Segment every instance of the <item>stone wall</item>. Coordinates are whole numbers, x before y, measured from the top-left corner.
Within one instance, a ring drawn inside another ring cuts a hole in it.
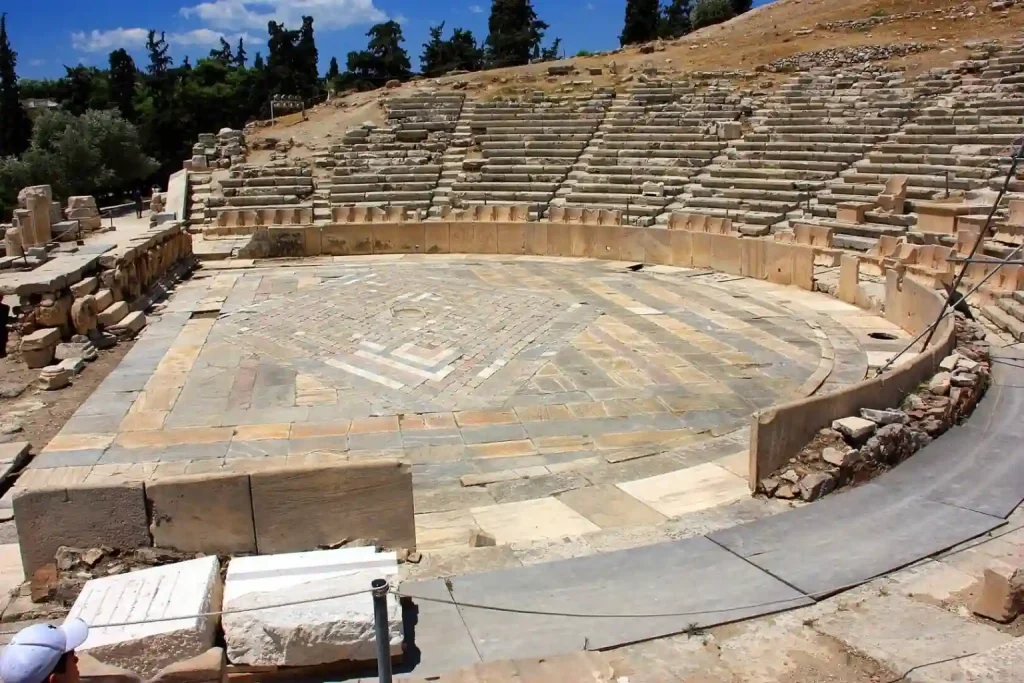
[[[774,472],[807,445],[822,428],[829,427],[836,420],[859,413],[863,409],[886,409],[900,404],[904,398],[935,373],[941,361],[950,354],[955,344],[955,326],[953,317],[949,316],[942,321],[929,348],[906,363],[892,368],[884,374],[828,394],[809,397],[769,408],[754,415],[752,421],[749,476],[751,489],[756,490],[759,481]],[[938,291],[910,277],[901,277],[893,270],[887,273],[885,304],[886,317],[914,336],[934,322],[946,299]]]
[[[306,551],[359,539],[396,549],[414,550],[416,545],[411,468],[395,460],[308,469],[283,469],[246,473],[212,474],[108,485],[26,490],[13,499],[14,513],[18,520],[21,555],[26,577],[52,561],[60,546],[89,548],[105,546],[121,550],[152,546],[210,554],[276,553]]]
[[[415,253],[436,254],[461,253],[577,257],[627,261],[658,265],[704,268],[812,290],[814,275],[814,249],[806,246],[726,234],[717,234],[658,226],[645,227],[537,222],[501,222],[481,223],[429,221],[401,223],[362,223],[301,226],[261,226],[256,229],[249,244],[238,253],[240,258],[300,258],[304,257]]]

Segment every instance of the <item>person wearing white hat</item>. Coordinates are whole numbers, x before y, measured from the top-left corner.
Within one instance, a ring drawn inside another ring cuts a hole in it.
[[[67,620],[61,627],[44,624],[30,626],[18,632],[0,654],[0,679],[4,683],[79,683],[78,661],[74,651],[84,643],[88,636],[88,626],[83,620],[75,618]]]

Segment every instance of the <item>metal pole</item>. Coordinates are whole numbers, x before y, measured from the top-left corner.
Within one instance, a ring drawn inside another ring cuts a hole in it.
[[[380,683],[392,683],[392,677],[389,627],[387,609],[387,597],[389,586],[386,579],[375,579],[371,582],[374,609],[375,631],[375,637],[377,649],[378,677]]]

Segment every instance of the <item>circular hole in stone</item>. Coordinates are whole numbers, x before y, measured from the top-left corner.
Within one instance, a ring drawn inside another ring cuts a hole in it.
[[[392,310],[393,318],[400,320],[404,320],[419,319],[425,317],[425,313],[422,309],[410,307],[398,308]]]
[[[897,336],[891,333],[885,332],[876,331],[868,334],[868,336],[874,339],[891,341],[892,340],[896,340],[899,338]]]

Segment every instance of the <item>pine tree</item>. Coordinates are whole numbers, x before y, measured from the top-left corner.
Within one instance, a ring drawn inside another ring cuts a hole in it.
[[[411,75],[411,65],[407,52],[401,45],[404,41],[402,28],[395,20],[373,26],[367,34],[370,39],[367,50],[373,57],[376,63],[377,77],[379,81],[397,80],[404,81],[409,79]]]
[[[298,41],[296,47],[296,62],[294,67],[297,75],[301,82],[300,93],[308,97],[314,96],[318,89],[319,79],[318,52],[315,41],[313,24],[315,20],[310,16],[302,16],[302,26],[298,33]]]
[[[625,8],[625,17],[623,29],[619,39],[622,46],[653,41],[658,37],[660,15],[659,0],[627,0]]]
[[[441,24],[430,28],[430,40],[423,45],[424,50],[421,56],[421,70],[424,76],[435,77],[457,70],[476,71],[483,67],[483,50],[479,47],[471,31],[455,28],[450,40],[443,40],[442,35],[445,23]]]
[[[156,30],[149,30],[146,47],[149,57],[150,62],[147,68],[148,73],[152,76],[161,76],[166,73],[173,62],[172,58],[168,55],[169,47],[165,39],[165,33],[161,31],[159,39],[156,39]]]
[[[338,62],[336,57],[332,57],[330,62],[328,71],[326,75],[326,80],[330,83],[332,83],[338,79],[340,75],[340,71]]]
[[[484,51],[478,44],[471,31],[462,29],[456,28],[448,42],[450,46],[452,57],[452,65],[449,71],[453,70],[478,71],[483,69]]]
[[[11,48],[6,29],[6,12],[0,15],[0,157],[18,155],[28,148],[32,131],[32,125],[27,113],[21,104],[18,80],[16,73],[17,53]]]
[[[550,26],[538,18],[530,0],[493,0],[488,26],[489,34],[486,40],[488,62],[490,66],[496,68],[523,65],[540,56],[540,46],[545,30]]]
[[[261,52],[257,52],[256,56],[253,63],[253,69],[259,71],[263,71],[265,68],[265,63]]]
[[[243,70],[246,67],[247,53],[244,47],[244,37],[239,37],[238,45],[235,54],[235,66]]]
[[[445,73],[447,57],[445,53],[446,43],[442,37],[445,22],[429,28],[429,41],[423,45],[423,52],[420,58],[422,72],[425,77],[436,77]]]
[[[690,19],[691,7],[690,0],[672,0],[669,4],[663,7],[659,31],[659,37],[667,39],[674,39],[690,33],[692,29]]]
[[[137,73],[135,62],[125,49],[121,48],[110,53],[109,58],[109,75],[110,95],[112,102],[116,105],[124,119],[131,122],[136,121],[136,115],[134,103]]]
[[[233,64],[235,57],[230,44],[224,37],[220,37],[220,50],[211,50],[209,54],[209,58],[219,61],[226,66]]]

